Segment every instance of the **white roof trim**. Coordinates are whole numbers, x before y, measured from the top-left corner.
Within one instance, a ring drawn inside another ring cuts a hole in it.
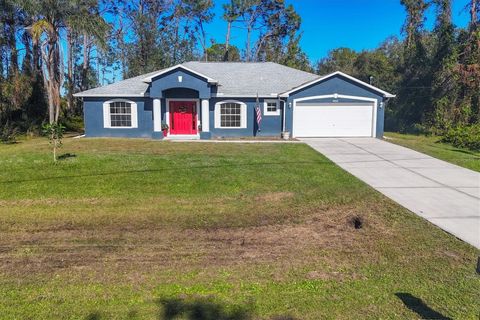
[[[257,96],[260,98],[267,98],[271,99],[279,97],[278,96],[277,94],[269,94],[271,95],[263,94],[257,95],[256,93],[254,94],[228,94],[218,93],[214,93],[213,95],[212,93],[212,98],[256,98]]]
[[[351,76],[342,72],[339,71],[335,72],[311,81],[290,90],[279,95],[282,97],[286,97],[290,95],[292,93],[314,84],[335,76],[339,75],[358,83],[364,86],[380,93],[385,97],[390,98],[396,97],[396,95],[391,94],[387,92],[369,84]]]
[[[189,72],[199,76],[206,79],[210,83],[218,83],[218,81],[198,72],[195,71],[186,67],[181,64],[179,64],[172,67],[163,70],[150,76],[143,79],[144,82],[149,83],[153,80],[152,79],[161,75],[169,72],[178,68],[181,68]]]
[[[110,94],[104,93],[98,94],[92,93],[92,94],[80,92],[81,93],[76,93],[72,95],[75,97],[106,97],[119,98],[138,97],[146,97],[150,96],[146,93],[134,94]]]

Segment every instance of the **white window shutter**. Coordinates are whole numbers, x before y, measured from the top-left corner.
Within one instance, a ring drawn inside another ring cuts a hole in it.
[[[108,103],[104,103],[103,106],[103,118],[104,128],[111,128],[110,110],[110,104]]]

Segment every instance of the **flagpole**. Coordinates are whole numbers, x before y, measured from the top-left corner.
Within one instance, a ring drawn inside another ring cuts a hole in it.
[[[259,96],[257,91],[256,96],[256,102],[255,113],[257,125],[258,132],[260,132],[261,131],[260,126],[261,121],[262,117],[261,116],[261,112],[259,102]]]

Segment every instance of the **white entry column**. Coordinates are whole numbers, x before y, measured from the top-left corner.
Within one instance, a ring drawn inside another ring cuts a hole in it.
[[[204,132],[209,132],[209,100],[207,99],[202,99],[201,102],[201,108],[202,120],[201,118],[202,130]]]
[[[161,124],[161,103],[160,99],[154,99],[153,102],[153,112],[154,130],[155,132],[159,132],[162,131]]]

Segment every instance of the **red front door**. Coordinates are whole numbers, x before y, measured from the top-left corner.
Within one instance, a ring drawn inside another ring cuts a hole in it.
[[[169,105],[170,113],[170,134],[197,134],[196,111],[196,101],[170,101]]]

